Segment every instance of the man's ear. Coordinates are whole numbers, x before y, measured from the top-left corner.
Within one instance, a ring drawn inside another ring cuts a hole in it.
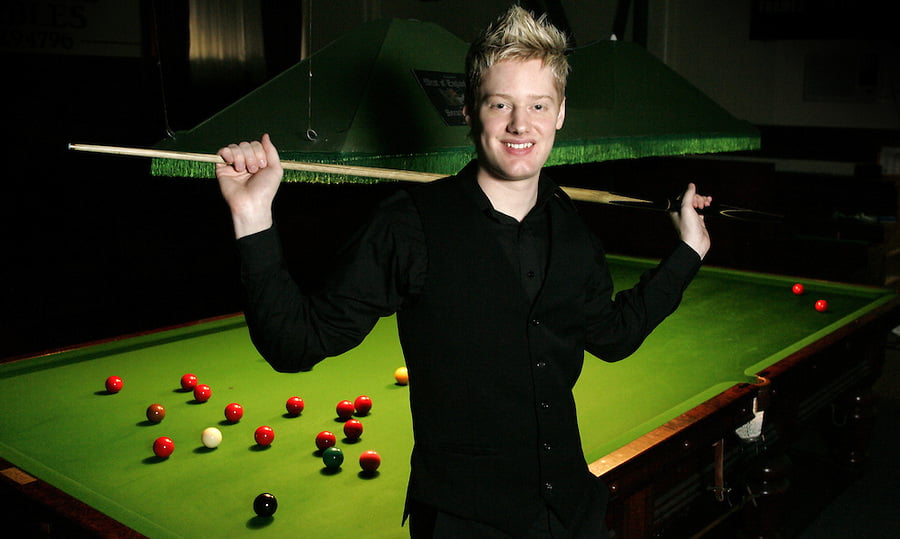
[[[470,128],[472,124],[470,115],[468,110],[468,106],[464,105],[462,109],[462,113],[464,117],[466,123]]]
[[[565,110],[566,100],[564,96],[560,104],[556,126],[557,130],[561,129],[564,123],[565,117]]]

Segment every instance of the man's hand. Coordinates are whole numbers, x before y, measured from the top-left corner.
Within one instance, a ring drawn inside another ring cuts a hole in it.
[[[698,211],[708,207],[712,201],[712,197],[696,194],[696,187],[693,183],[689,183],[681,199],[680,211],[670,213],[670,214],[682,240],[697,252],[703,260],[711,245],[711,240],[705,225],[704,218]]]
[[[267,134],[263,134],[260,141],[244,142],[228,145],[217,152],[226,162],[216,164],[216,173],[221,191],[232,212],[235,234],[238,238],[268,229],[273,225],[272,204],[283,175],[283,171],[278,152]]]

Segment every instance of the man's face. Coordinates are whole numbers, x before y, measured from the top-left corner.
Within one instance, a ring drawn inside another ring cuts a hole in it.
[[[554,143],[556,130],[562,127],[565,114],[565,99],[558,94],[552,72],[538,59],[523,61],[504,61],[494,64],[485,74],[474,104],[475,111],[464,110],[467,121],[473,128],[481,172],[496,180],[515,181],[536,179],[548,157]]]

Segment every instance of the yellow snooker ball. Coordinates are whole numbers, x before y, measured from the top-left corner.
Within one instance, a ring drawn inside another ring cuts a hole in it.
[[[394,372],[394,377],[397,384],[402,385],[407,385],[409,380],[407,367],[399,367]]]

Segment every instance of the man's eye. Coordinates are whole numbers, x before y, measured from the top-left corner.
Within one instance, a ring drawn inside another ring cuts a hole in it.
[[[536,104],[534,107],[534,109],[539,111],[544,109],[545,106],[542,104]]]

